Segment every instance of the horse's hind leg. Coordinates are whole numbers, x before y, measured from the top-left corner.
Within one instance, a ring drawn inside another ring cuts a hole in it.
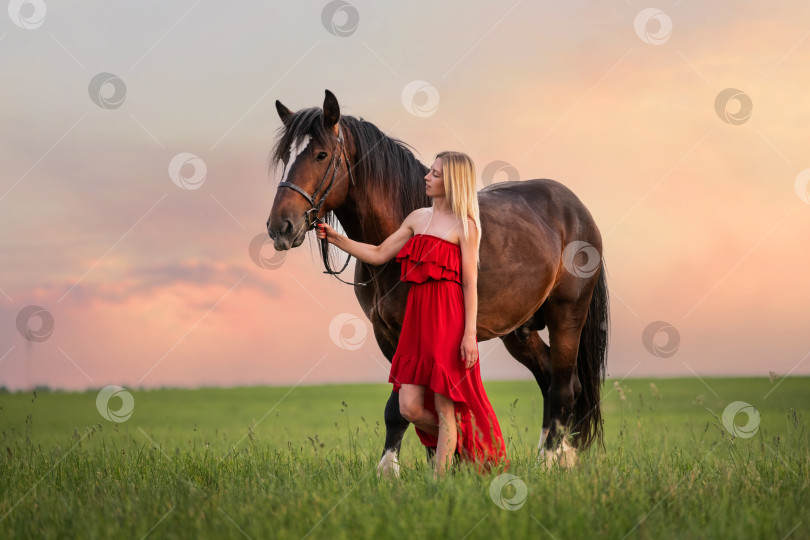
[[[410,424],[400,413],[399,398],[399,394],[392,391],[385,407],[384,416],[386,431],[386,435],[384,448],[381,459],[377,467],[378,475],[390,475],[399,476],[399,455],[403,438]]]
[[[501,337],[501,339],[509,353],[522,364],[528,368],[533,375],[543,395],[543,418],[541,435],[538,445],[538,451],[542,456],[545,451],[545,446],[550,427],[550,409],[549,398],[551,379],[551,356],[549,348],[537,332],[527,323],[514,331]]]
[[[567,443],[564,431],[572,428],[571,423],[574,413],[574,405],[582,389],[577,372],[577,360],[581,333],[588,313],[588,302],[582,301],[571,302],[550,300],[546,303],[543,315],[548,324],[551,360],[551,382],[549,390],[549,429],[546,447],[551,448],[559,446],[558,451],[571,454],[566,464],[570,466],[576,462],[576,450]],[[573,432],[578,428],[573,426]]]

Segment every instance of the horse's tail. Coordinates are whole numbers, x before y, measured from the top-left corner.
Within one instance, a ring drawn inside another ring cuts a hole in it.
[[[581,333],[577,358],[577,372],[581,387],[581,391],[574,405],[572,427],[572,432],[577,434],[574,439],[576,446],[582,450],[587,449],[596,439],[602,445],[603,425],[600,400],[601,388],[604,382],[608,343],[609,327],[609,301],[604,258],[600,266],[600,274],[592,296],[586,321]]]

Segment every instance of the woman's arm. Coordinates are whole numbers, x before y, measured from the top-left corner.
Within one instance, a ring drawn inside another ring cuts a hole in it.
[[[399,229],[386,238],[380,245],[376,245],[355,241],[338,232],[326,223],[318,225],[318,238],[325,238],[332,244],[363,262],[374,265],[380,265],[394,257],[414,233],[414,226],[418,217],[418,212],[425,209],[417,209],[409,214],[402,223]]]
[[[461,252],[462,284],[465,308],[465,328],[461,346],[461,354],[467,368],[473,367],[478,358],[478,351],[476,339],[477,331],[477,288],[478,268],[477,264],[479,255],[478,240],[479,232],[473,220],[468,218],[468,237],[461,239]]]

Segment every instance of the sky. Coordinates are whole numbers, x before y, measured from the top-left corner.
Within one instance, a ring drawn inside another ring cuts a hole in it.
[[[314,236],[292,251],[277,254],[263,241],[281,170],[268,171],[268,156],[280,126],[275,99],[293,110],[322,105],[325,88],[337,95],[343,114],[363,117],[389,135],[411,144],[424,164],[445,148],[466,151],[476,163],[479,185],[514,179],[552,178],[568,186],[587,206],[602,232],[611,302],[611,331],[607,373],[614,376],[810,375],[810,303],[808,237],[810,230],[810,88],[810,6],[806,2],[694,1],[530,2],[232,2],[227,5],[187,0],[172,2],[9,2],[8,16],[0,17],[0,65],[4,79],[0,95],[0,157],[0,386],[21,390],[40,385],[73,390],[114,385],[137,387],[264,384],[283,385],[387,381],[389,366],[350,287],[323,273]],[[496,338],[479,344],[483,379],[530,379]],[[343,276],[353,277],[354,258]]]

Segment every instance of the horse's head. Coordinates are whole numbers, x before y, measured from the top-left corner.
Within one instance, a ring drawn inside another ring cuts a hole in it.
[[[324,217],[327,212],[341,206],[346,199],[350,183],[353,179],[349,172],[349,157],[353,156],[351,142],[347,137],[347,131],[340,123],[340,109],[337,98],[327,89],[323,108],[314,107],[293,113],[277,99],[276,108],[283,124],[271,157],[271,168],[283,163],[282,179],[277,190],[267,225],[268,234],[273,239],[275,249],[279,251],[297,247],[303,242],[306,232],[315,226],[315,219]]]

